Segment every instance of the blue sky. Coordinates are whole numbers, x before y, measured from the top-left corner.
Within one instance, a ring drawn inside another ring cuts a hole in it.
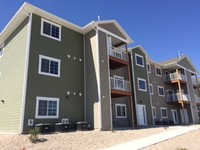
[[[142,45],[154,61],[160,62],[177,57],[179,51],[185,55],[188,55],[191,60],[197,69],[200,71],[200,0],[27,0],[27,2],[32,4],[58,16],[82,27],[94,20],[97,20],[97,16],[100,15],[102,20],[116,19],[119,23],[134,41],[135,42],[129,46],[132,47],[138,45]],[[1,32],[16,12],[25,1],[23,0],[1,0],[0,9],[0,30]]]

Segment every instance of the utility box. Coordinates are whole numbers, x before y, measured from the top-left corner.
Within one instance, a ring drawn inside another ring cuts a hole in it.
[[[36,124],[35,127],[38,127],[40,131],[40,133],[45,133],[43,134],[47,133],[51,133],[52,129],[52,125],[49,123],[39,123],[41,124]]]
[[[77,122],[76,124],[77,130],[82,131],[87,131],[88,129],[88,123],[86,122]]]
[[[55,132],[66,132],[70,131],[70,123],[56,123],[55,126]]]

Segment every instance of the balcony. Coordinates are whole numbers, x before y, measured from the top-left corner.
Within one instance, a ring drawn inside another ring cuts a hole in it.
[[[194,86],[198,86],[198,82],[195,78],[191,78],[192,80],[193,87]]]
[[[127,52],[123,49],[117,48],[112,46],[109,51],[109,55],[122,60],[127,61],[128,61],[128,56]]]
[[[127,52],[123,49],[117,48],[112,46],[109,50],[110,68],[112,69],[116,69],[121,67],[126,66],[129,64],[128,52]]]
[[[111,91],[112,97],[128,96],[132,95],[131,94],[131,89],[130,85],[131,86],[129,81],[123,79],[123,77],[120,78],[116,77],[110,77]]]
[[[200,97],[196,95],[194,96],[195,98],[195,102],[200,104]]]
[[[167,94],[166,97],[167,102],[176,102],[180,103],[182,101],[186,103],[189,103],[190,102],[188,94],[184,94],[183,92],[182,97],[180,93],[176,93],[174,94]]]
[[[164,81],[167,82],[174,83],[172,82],[177,82],[179,80],[182,82],[186,82],[186,78],[185,75],[178,73],[180,74],[174,73],[170,73],[172,74],[168,74],[164,76]]]

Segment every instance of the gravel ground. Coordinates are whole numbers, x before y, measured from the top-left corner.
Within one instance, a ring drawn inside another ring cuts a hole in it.
[[[166,141],[164,141],[160,143],[153,145],[147,148],[142,149],[145,150],[200,150],[200,129],[193,131],[177,137],[175,137]]]
[[[36,144],[30,143],[29,138],[28,140],[29,135],[21,135],[4,133],[0,133],[0,149],[5,150],[22,150],[23,148],[27,150],[39,150],[37,149],[44,150],[42,149],[49,150],[92,150],[101,149],[133,140],[148,136],[176,129],[179,127],[177,126],[170,127],[161,127],[129,130],[125,130],[107,131],[91,131],[60,133],[49,134],[43,135],[39,135],[39,140]],[[196,131],[189,133],[185,135],[174,138],[147,148],[144,150],[156,150],[154,149],[171,150],[178,148],[176,147],[184,148],[188,148],[192,150],[197,150],[197,146],[200,145],[200,130],[196,130]],[[185,144],[181,144],[181,142],[185,142]]]

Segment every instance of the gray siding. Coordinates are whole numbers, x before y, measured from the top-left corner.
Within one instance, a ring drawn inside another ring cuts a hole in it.
[[[83,35],[72,30],[62,26],[61,33],[61,41],[59,41],[40,35],[41,22],[41,18],[33,14],[31,38],[30,51],[29,65],[27,86],[26,105],[25,113],[24,132],[27,132],[29,128],[27,125],[28,119],[34,119],[34,124],[39,123],[50,123],[61,122],[61,118],[69,118],[70,122],[73,123],[79,121],[84,121],[84,69],[83,46]],[[55,97],[60,99],[59,106],[59,117],[56,119],[35,119],[36,103],[36,96],[49,97]],[[38,74],[39,60],[39,55],[42,55],[55,58],[61,60],[60,77],[54,77]],[[66,95],[69,90],[70,95]],[[70,55],[70,58],[67,56]]]
[[[5,42],[4,44],[5,48],[4,49],[4,53],[2,58],[0,58],[0,73],[1,71],[0,78],[0,84],[1,90],[0,99],[5,101],[4,103],[0,102],[0,131],[9,131],[20,132],[20,120],[22,108],[23,91],[25,79],[24,75],[25,73],[25,67],[26,59],[25,61],[26,51],[27,42],[28,28],[28,19],[26,19],[11,35]]]
[[[107,38],[106,34],[100,31],[99,32],[99,50],[100,56],[99,54],[100,62],[100,73],[101,97],[102,97],[101,102],[101,107],[102,125],[102,130],[109,130],[112,128],[111,123],[111,102],[110,89],[109,85],[110,81],[109,76],[109,64],[107,48]]]

